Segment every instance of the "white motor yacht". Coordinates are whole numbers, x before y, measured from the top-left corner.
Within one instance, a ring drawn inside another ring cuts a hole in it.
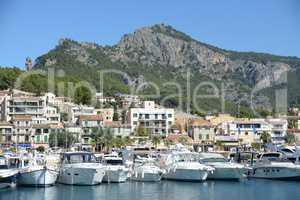
[[[58,176],[58,172],[57,169],[51,169],[51,166],[47,167],[46,163],[44,159],[45,158],[33,158],[29,163],[28,167],[24,169],[20,170],[20,172],[18,178],[18,185],[32,186],[36,186],[41,187],[50,186],[54,185],[56,181]]]
[[[129,172],[129,169],[124,165],[122,157],[119,157],[118,154],[114,153],[111,154],[107,155],[105,155],[102,159],[102,161],[105,167],[105,175],[103,179],[103,182],[110,182],[117,183],[124,182],[127,180]]]
[[[214,168],[205,165],[200,163],[199,161],[198,154],[194,153],[186,152],[179,152],[177,153],[173,153],[169,154],[164,165],[165,165],[166,172],[163,176],[164,179],[174,180],[181,181],[203,181],[207,179],[208,175],[214,171]]]
[[[155,160],[151,158],[144,158],[140,159],[135,159],[131,177],[131,180],[137,181],[148,182],[156,182],[160,181],[164,172],[164,170],[163,170],[155,164]]]
[[[300,165],[296,163],[296,164],[284,159],[280,153],[276,152],[272,153],[264,153],[260,155],[259,155],[258,159],[249,172],[248,175],[253,178],[271,179],[286,180],[300,180]]]
[[[101,183],[105,174],[105,168],[102,164],[97,162],[95,157],[94,154],[87,152],[66,152],[68,153],[63,153],[61,159],[61,164],[59,172],[58,182],[63,184],[78,185],[96,185]]]
[[[241,164],[231,162],[227,161],[223,155],[215,153],[201,153],[199,154],[200,158],[200,162],[204,164],[212,167],[215,169],[214,172],[209,174],[207,178],[208,179],[215,179],[234,180],[238,180],[247,176],[245,174],[247,170],[245,166]]]
[[[16,181],[16,177],[19,171],[19,159],[3,155],[1,155],[0,158],[0,189],[12,186]]]

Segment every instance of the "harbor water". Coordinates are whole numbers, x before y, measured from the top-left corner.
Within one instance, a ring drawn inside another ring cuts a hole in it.
[[[191,182],[162,181],[158,183],[129,182],[118,184],[103,184],[96,186],[71,186],[58,184],[52,187],[43,188],[19,187],[0,190],[0,200],[102,200],[149,200],[223,200],[227,199],[232,200],[286,200],[290,199],[295,200],[300,200],[300,182],[280,181],[253,179],[251,180],[244,180],[239,182],[229,181],[221,181]]]

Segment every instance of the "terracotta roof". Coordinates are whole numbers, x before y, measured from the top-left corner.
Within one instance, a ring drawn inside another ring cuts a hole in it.
[[[63,124],[62,123],[54,124],[50,124],[52,123],[48,124],[35,124],[34,123],[33,128],[45,128],[56,129],[60,129],[64,128]]]
[[[100,115],[80,115],[79,118],[80,121],[103,121],[103,117]]]
[[[170,135],[168,135],[166,139],[174,142],[179,142],[177,141],[181,139],[179,138],[186,138],[188,143],[192,142],[192,138],[191,138],[187,135],[172,134]]]
[[[124,127],[122,128],[130,127],[130,125],[128,124],[123,124],[119,121],[106,121],[104,125],[105,125],[105,127],[117,128]]]
[[[31,121],[32,120],[32,116],[28,115],[15,115],[13,119],[15,121]]]
[[[12,126],[12,124],[8,122],[4,121],[0,121],[0,126]]]
[[[37,129],[38,128],[50,128],[50,124],[34,124],[32,127]]]
[[[300,129],[292,128],[294,129],[288,129],[287,132],[292,133],[300,133]]]
[[[212,125],[209,121],[202,119],[194,119],[190,124],[190,126],[212,126]]]

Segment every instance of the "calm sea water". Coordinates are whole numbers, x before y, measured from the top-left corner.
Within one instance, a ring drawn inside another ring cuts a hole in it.
[[[163,181],[159,183],[148,183],[130,182],[118,184],[104,184],[97,186],[73,186],[61,185],[59,184],[53,187],[43,188],[37,188],[21,187],[2,190],[0,192],[0,200],[76,200],[132,200],[201,200],[284,200],[300,200],[300,182],[277,181],[261,180],[247,180],[239,182],[211,181],[198,183]]]

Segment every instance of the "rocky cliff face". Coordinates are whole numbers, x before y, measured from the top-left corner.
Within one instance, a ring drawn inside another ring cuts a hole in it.
[[[229,92],[225,95],[227,100],[234,101],[240,100],[249,101],[249,95],[245,90],[241,92],[241,87],[246,88],[250,91],[250,89],[259,83],[261,88],[269,87],[277,83],[283,73],[300,67],[300,60],[295,58],[278,57],[270,55],[253,53],[249,54],[229,51],[199,42],[167,25],[161,24],[139,29],[132,34],[128,34],[122,37],[118,44],[107,47],[103,47],[96,44],[86,43],[80,43],[66,39],[60,41],[58,46],[52,52],[37,59],[36,67],[47,67],[62,64],[63,60],[74,61],[90,68],[99,69],[108,62],[129,67],[133,64],[141,69],[147,69],[159,66],[169,69],[173,76],[189,68],[190,68],[202,75],[206,76],[213,80],[221,81],[225,82]],[[270,106],[267,98],[263,96],[258,96],[256,100],[264,106]],[[138,70],[137,79],[145,79],[145,73],[143,75],[143,70]]]
[[[136,62],[146,66],[160,65],[178,68],[183,68],[190,67],[197,68],[202,73],[214,79],[222,80],[226,74],[236,72],[242,73],[243,78],[248,79],[249,83],[254,84],[262,79],[269,78],[273,81],[277,79],[281,73],[290,70],[291,68],[288,64],[277,62],[272,62],[262,63],[249,60],[233,60],[228,56],[226,51],[201,43],[178,31],[169,26],[161,24],[150,27],[142,28],[131,34],[125,35],[116,46],[105,53],[114,61],[120,61],[124,63]]]

